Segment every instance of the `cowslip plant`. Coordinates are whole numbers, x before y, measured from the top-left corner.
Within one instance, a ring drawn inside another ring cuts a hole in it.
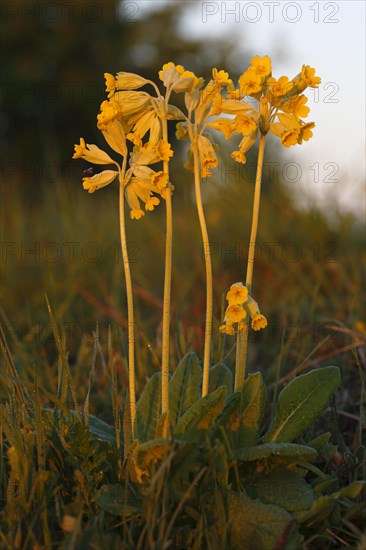
[[[228,305],[220,331],[229,335],[237,335],[235,377],[235,391],[244,385],[249,323],[255,331],[265,328],[267,321],[252,296],[253,266],[259,215],[260,195],[265,143],[268,132],[277,136],[285,147],[303,143],[312,136],[313,122],[303,122],[309,111],[303,91],[308,87],[316,88],[321,81],[312,67],[304,65],[300,73],[291,80],[287,77],[273,78],[270,58],[256,56],[235,85],[226,71],[214,69],[208,83],[182,66],[169,62],[159,72],[159,78],[166,90],[164,95],[157,84],[139,75],[123,72],[116,75],[105,73],[107,99],[102,102],[97,124],[109,146],[122,157],[122,162],[117,162],[95,145],[86,145],[83,137],[75,148],[74,158],[82,158],[90,163],[115,166],[117,170],[107,170],[83,178],[83,187],[92,193],[118,178],[120,189],[120,235],[125,274],[128,312],[129,368],[129,396],[132,439],[136,432],[135,363],[134,341],[135,337],[133,294],[126,236],[124,195],[129,205],[131,218],[139,220],[145,213],[141,207],[142,202],[146,211],[152,211],[164,199],[166,206],[166,235],[161,372],[161,410],[164,420],[163,436],[168,436],[171,421],[169,402],[169,356],[172,244],[173,219],[172,212],[172,192],[174,188],[170,181],[169,164],[173,151],[168,140],[168,120],[177,121],[176,132],[177,139],[190,141],[186,168],[193,170],[197,211],[201,230],[206,270],[206,313],[203,367],[202,398],[209,392],[210,365],[213,313],[213,280],[209,240],[201,196],[201,179],[208,179],[218,165],[217,148],[209,129],[221,132],[228,141],[236,133],[242,136],[238,149],[230,153],[235,162],[245,164],[248,151],[260,137],[254,195],[252,222],[245,282],[234,283],[227,294]],[[185,113],[170,102],[173,94],[184,94]],[[140,89],[154,88],[154,96]],[[150,168],[158,163],[160,169]]]

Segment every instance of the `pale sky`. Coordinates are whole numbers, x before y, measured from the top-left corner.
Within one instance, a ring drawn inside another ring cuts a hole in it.
[[[291,163],[297,163],[291,167],[283,166],[289,185],[303,190],[303,197],[311,188],[311,196],[326,206],[329,193],[335,194],[340,205],[357,213],[361,219],[365,219],[365,6],[364,0],[354,1],[321,2],[307,1],[295,2],[279,1],[185,1],[187,8],[180,25],[181,33],[192,38],[227,38],[230,42],[237,37],[236,48],[246,56],[253,52],[261,56],[268,54],[272,59],[273,74],[276,78],[284,74],[292,78],[300,71],[303,63],[316,68],[316,73],[323,78],[318,93],[308,89],[305,93],[309,98],[308,105],[311,110],[308,120],[317,122],[313,138],[303,145],[286,149],[283,156]],[[137,9],[137,16],[142,16],[148,11],[155,10],[176,0],[138,0],[132,3]],[[246,51],[250,43],[250,52]],[[235,54],[235,64],[238,58]]]

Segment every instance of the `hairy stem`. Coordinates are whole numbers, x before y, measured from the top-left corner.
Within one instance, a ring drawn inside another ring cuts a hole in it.
[[[251,293],[252,282],[253,276],[253,270],[255,255],[256,239],[257,235],[259,214],[261,186],[265,141],[265,135],[262,135],[260,139],[257,166],[255,186],[251,231],[248,254],[248,258],[246,278],[246,286],[250,295]],[[246,325],[243,331],[238,333],[237,340],[237,345],[240,351],[238,360],[236,364],[235,383],[235,390],[240,389],[243,385],[245,377],[246,364],[249,326],[249,318],[247,319]]]
[[[193,144],[194,164],[195,192],[197,208],[201,231],[204,253],[206,273],[206,316],[205,333],[204,356],[203,371],[202,398],[208,393],[209,376],[210,358],[212,332],[213,294],[212,269],[211,261],[210,246],[205,218],[203,208],[202,201],[200,177],[199,166],[199,158],[197,138],[196,137]]]
[[[162,414],[166,413],[169,414],[169,394],[168,390],[169,378],[169,359],[170,337],[170,314],[171,292],[171,277],[172,255],[172,207],[170,183],[169,182],[165,192],[166,212],[166,234],[165,257],[164,297],[163,298],[163,318],[162,341]],[[168,141],[168,133],[166,113],[167,113],[167,105],[169,96],[167,92],[165,103],[165,112],[162,121],[163,139]],[[169,175],[169,162],[164,160],[163,167],[164,173]],[[166,427],[165,432],[167,432],[169,425],[169,421],[165,423]],[[162,435],[166,436],[169,434],[165,433]]]
[[[120,234],[122,255],[125,275],[127,300],[128,320],[128,358],[129,380],[129,394],[130,406],[131,426],[132,440],[136,435],[136,429],[135,425],[136,415],[135,375],[135,336],[134,315],[133,296],[131,276],[126,237],[125,218],[124,183],[125,160],[124,165],[120,174],[119,210],[120,224]]]

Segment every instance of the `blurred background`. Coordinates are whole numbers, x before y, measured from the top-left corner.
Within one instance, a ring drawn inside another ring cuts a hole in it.
[[[53,352],[51,331],[45,300],[46,293],[58,321],[63,325],[72,363],[82,365],[98,321],[101,341],[105,342],[111,325],[114,345],[122,357],[126,314],[123,273],[119,244],[117,188],[110,187],[90,196],[82,188],[81,181],[86,162],[70,160],[80,136],[104,148],[104,139],[96,127],[96,116],[105,97],[104,72],[133,71],[154,80],[163,64],[171,60],[209,79],[212,67],[225,68],[235,80],[247,67],[253,55],[271,55],[274,76],[295,76],[304,64],[310,64],[323,79],[319,91],[309,91],[310,120],[317,122],[313,139],[299,147],[283,150],[275,139],[269,140],[266,154],[253,293],[270,323],[269,330],[252,337],[250,370],[267,369],[271,378],[286,347],[286,369],[291,370],[315,350],[319,361],[353,360],[349,349],[365,331],[364,318],[364,130],[360,122],[363,117],[364,79],[364,4],[360,2],[209,2],[88,0],[44,2],[29,0],[2,3],[2,76],[0,112],[2,165],[1,180],[1,286],[2,314],[9,338],[39,350],[35,362],[51,361]],[[247,166],[234,165],[230,158],[231,144],[226,154],[224,146],[218,171],[203,185],[207,219],[213,255],[215,312],[214,362],[229,351],[232,342],[223,343],[217,329],[222,318],[225,294],[230,284],[244,279],[252,208],[256,153],[253,148]],[[172,363],[188,348],[202,354],[205,301],[205,274],[199,229],[193,197],[192,174],[182,168],[186,152],[184,144],[175,142],[173,126],[170,135],[175,153],[172,163],[174,223],[172,349]],[[136,298],[140,379],[159,365],[164,251],[164,211],[161,207],[138,222],[129,220],[127,228]]]

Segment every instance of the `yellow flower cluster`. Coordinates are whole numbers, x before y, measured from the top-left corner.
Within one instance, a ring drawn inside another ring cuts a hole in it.
[[[232,284],[226,296],[228,302],[228,306],[225,313],[224,324],[219,327],[220,332],[230,335],[235,335],[235,330],[234,325],[237,325],[237,330],[240,332],[245,329],[247,315],[249,314],[251,318],[251,325],[253,330],[257,331],[267,326],[267,319],[260,313],[258,305],[248,293],[247,287],[240,282]]]
[[[315,73],[315,69],[305,64],[300,73],[290,81],[285,75],[276,80],[272,75],[272,66],[271,59],[267,56],[262,57],[254,56],[247,70],[240,76],[237,88],[228,83],[227,90],[229,100],[222,100],[220,114],[235,115],[230,118],[218,118],[208,124],[212,128],[223,133],[226,139],[230,139],[234,132],[243,136],[237,150],[233,151],[231,155],[234,160],[244,164],[246,160],[246,154],[255,142],[259,131],[262,135],[266,135],[269,131],[280,138],[282,144],[286,147],[297,144],[301,144],[312,137],[313,122],[307,123],[301,119],[307,117],[310,109],[306,106],[307,98],[301,93],[308,87],[317,88],[321,80]],[[251,99],[250,105],[244,101],[248,95]],[[257,107],[253,101],[257,101]]]
[[[152,83],[140,76],[132,73],[121,72],[114,76],[105,72],[106,90],[109,98],[103,101],[100,107],[100,112],[97,116],[97,126],[110,147],[124,158],[124,164],[129,154],[129,168],[122,171],[120,165],[105,152],[92,144],[86,144],[82,137],[79,144],[75,145],[74,159],[81,158],[91,163],[104,165],[115,164],[119,171],[105,170],[91,177],[83,177],[83,187],[91,193],[107,185],[119,175],[130,209],[131,219],[139,219],[145,214],[140,205],[143,203],[147,212],[153,210],[160,202],[159,197],[165,198],[166,189],[169,184],[167,173],[160,169],[154,170],[149,165],[168,162],[173,155],[170,143],[163,138],[162,123],[164,119],[180,120],[182,116],[180,110],[171,105],[165,106],[160,95],[156,98],[144,91],[138,91],[139,88]],[[127,143],[131,143],[130,153]]]
[[[222,91],[233,84],[227,72],[213,68],[212,77],[205,87],[203,77],[197,77],[193,72],[185,70],[183,66],[168,63],[159,74],[165,85],[171,81],[172,90],[176,92],[185,92],[185,103],[187,110],[187,115],[184,122],[179,122],[177,126],[176,137],[181,140],[191,140],[191,145],[188,155],[188,160],[184,167],[193,170],[193,146],[197,145],[199,154],[200,174],[202,178],[209,177],[218,165],[218,159],[216,154],[217,148],[211,137],[205,130],[208,125],[208,118],[222,114]],[[233,132],[228,128],[228,138]]]
[[[131,218],[140,219],[144,214],[141,201],[147,211],[153,210],[164,196],[169,183],[166,171],[152,169],[149,165],[168,162],[174,153],[163,132],[163,120],[177,120],[176,137],[191,142],[185,167],[193,170],[193,150],[197,146],[201,178],[209,177],[218,166],[217,147],[212,137],[206,130],[210,128],[221,132],[227,140],[238,133],[242,138],[237,149],[231,153],[232,158],[239,163],[246,163],[246,154],[255,142],[259,133],[265,135],[269,132],[279,137],[285,147],[303,143],[312,137],[313,122],[303,122],[309,113],[306,96],[302,92],[308,87],[317,88],[320,81],[313,68],[304,64],[300,73],[291,80],[285,76],[275,79],[272,75],[272,64],[269,56],[254,56],[247,70],[240,76],[236,87],[226,71],[213,68],[210,81],[205,85],[204,80],[182,66],[169,62],[159,71],[159,77],[166,89],[165,100],[153,82],[133,73],[120,72],[115,76],[105,72],[107,99],[102,102],[97,119],[97,125],[111,149],[126,159],[129,155],[129,169],[122,174],[122,182],[131,211]],[[81,158],[95,164],[119,164],[95,145],[87,144],[81,137],[73,158]],[[109,169],[90,178],[83,178],[83,187],[91,193],[109,184],[119,175],[121,182],[121,170],[117,173]],[[172,92],[183,93],[187,115],[168,102]],[[157,93],[156,98],[139,88],[152,85]],[[245,100],[248,95],[251,99],[249,104]],[[129,153],[129,142],[132,149]]]

